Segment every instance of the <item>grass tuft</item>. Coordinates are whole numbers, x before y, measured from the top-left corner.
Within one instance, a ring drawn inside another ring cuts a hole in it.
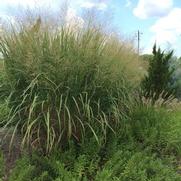
[[[3,55],[7,80],[9,96],[9,102],[10,114],[4,127],[14,127],[14,133],[19,131],[23,134],[22,146],[28,145],[48,153],[58,145],[62,147],[71,139],[78,143],[84,140],[85,135],[93,135],[100,145],[102,140],[106,140],[107,133],[114,130],[115,125],[119,125],[120,119],[129,109],[129,104],[131,101],[131,95],[132,87],[130,83],[135,72],[136,71],[126,68],[128,63],[132,58],[123,59],[124,52],[130,50],[132,57],[135,55],[133,49],[120,41],[116,40],[114,36],[107,36],[101,29],[91,26],[74,31],[71,27],[63,26],[53,32],[41,24],[38,19],[34,26],[22,26],[4,35],[0,40],[0,51]]]

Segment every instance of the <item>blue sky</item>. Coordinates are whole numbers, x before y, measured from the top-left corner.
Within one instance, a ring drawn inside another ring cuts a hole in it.
[[[142,53],[150,53],[153,45],[155,41],[164,49],[174,49],[177,56],[181,56],[181,0],[69,0],[69,7],[67,16],[67,19],[75,19],[82,23],[84,23],[80,16],[80,12],[87,10],[95,10],[102,14],[111,15],[111,20],[115,27],[118,32],[132,38],[135,38],[135,45],[136,43],[136,33],[138,29],[142,32],[140,44]],[[32,9],[38,6],[42,9],[48,6],[51,6],[50,11],[55,11],[59,9],[58,7],[62,4],[63,0],[0,0],[0,17],[3,19],[13,18],[17,11],[17,8],[21,9],[29,7]],[[19,10],[19,15],[21,12]]]

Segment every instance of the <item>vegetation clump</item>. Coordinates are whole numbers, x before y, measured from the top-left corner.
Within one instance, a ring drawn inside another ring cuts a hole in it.
[[[74,31],[71,27],[63,26],[53,32],[42,25],[40,20],[32,27],[26,26],[22,26],[19,31],[15,30],[7,34],[1,39],[0,46],[0,50],[4,58],[6,79],[8,88],[6,94],[9,90],[8,104],[10,109],[10,113],[5,127],[14,127],[14,132],[19,131],[23,136],[22,145],[30,145],[47,153],[57,146],[61,147],[67,144],[68,140],[72,139],[79,144],[84,139],[84,135],[93,135],[99,144],[106,139],[108,132],[114,131],[114,127],[118,127],[120,118],[129,108],[131,87],[130,80],[125,77],[129,73],[125,68],[126,64],[121,57],[122,44],[114,38],[108,37],[99,28],[92,26],[83,28],[78,31]]]
[[[44,25],[40,17],[34,25],[28,23],[19,25],[4,33],[0,40],[0,51],[3,57],[4,66],[1,71],[0,84],[0,125],[3,130],[11,130],[12,136],[10,148],[16,135],[20,135],[21,141],[21,149],[26,150],[18,160],[9,175],[9,181],[78,181],[82,180],[101,181],[164,181],[181,180],[181,176],[178,172],[180,168],[179,161],[181,154],[181,137],[180,104],[177,102],[175,111],[173,102],[169,100],[165,101],[173,92],[172,81],[173,70],[168,66],[173,52],[165,53],[154,46],[147,75],[141,83],[142,64],[140,58],[129,43],[122,41],[114,34],[110,35],[106,33],[99,27],[91,24],[76,28],[64,24],[54,29]],[[5,168],[3,161],[3,156],[0,155],[0,177],[3,177]],[[141,87],[144,94],[138,94],[137,90]],[[164,106],[158,103],[164,101]]]
[[[159,99],[160,97],[160,95],[163,99],[167,99],[170,95],[174,95],[175,91],[173,85],[174,85],[173,76],[174,71],[173,67],[170,66],[171,62],[170,62],[173,55],[173,51],[166,53],[159,48],[157,51],[156,43],[153,48],[153,55],[150,59],[149,62],[148,75],[146,75],[142,82],[142,85],[143,95],[148,98],[152,98],[153,100],[154,101]]]

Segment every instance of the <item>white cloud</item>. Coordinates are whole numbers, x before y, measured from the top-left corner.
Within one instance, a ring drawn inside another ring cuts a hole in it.
[[[155,24],[150,28],[151,32],[153,32],[155,35],[156,40],[160,43],[168,42],[173,44],[174,43],[177,41],[178,37],[181,33],[181,8],[174,8],[168,15],[157,20]]]
[[[89,9],[94,7],[96,5],[94,3],[90,2],[85,2],[81,4],[81,7]]]
[[[20,6],[32,8],[39,6],[46,5],[50,5],[51,3],[51,1],[49,0],[7,0],[1,3],[5,4],[3,5],[12,6],[10,7],[15,6]]]
[[[0,11],[5,11],[9,14],[10,14],[14,11],[19,9],[21,12],[21,8],[25,10],[26,9],[32,10],[36,9],[37,10],[50,9],[54,11],[55,11],[59,10],[62,5],[63,4],[67,1],[65,0],[5,0],[0,3]]]
[[[81,28],[83,26],[84,22],[84,20],[80,17],[78,16],[76,10],[72,8],[68,8],[65,19],[66,21],[67,26],[74,28],[78,29],[76,28]]]
[[[180,34],[181,30],[181,8],[174,8],[168,15],[157,20],[155,24],[151,27],[151,31],[152,31],[165,30],[179,32]]]
[[[0,4],[8,10],[2,13],[0,8],[0,18],[1,22],[7,22],[7,20],[12,23],[13,22],[15,22],[17,10],[21,8],[25,10],[26,12],[26,8],[30,8],[30,12],[35,14],[36,17],[36,11],[33,10],[41,11],[39,12],[42,13],[46,12],[47,10],[51,9],[51,13],[50,16],[56,16],[59,11],[57,12],[55,11],[59,10],[60,10],[62,3],[64,6],[64,1],[62,0],[5,0],[4,3]],[[84,22],[84,21],[78,14],[76,8],[72,7],[72,8],[65,7],[65,12],[61,12],[62,14],[64,13],[63,17],[63,21],[65,20],[66,25],[76,28],[79,28],[83,26]],[[54,12],[56,13],[54,14],[53,14]],[[22,12],[21,16],[23,14]],[[49,14],[47,15],[46,13],[47,17]]]
[[[139,1],[136,8],[133,10],[133,14],[138,17],[142,19],[145,19],[151,17],[161,17],[167,15],[171,9],[173,5],[173,0],[139,0]]]
[[[99,10],[103,10],[107,9],[107,4],[103,2],[96,3],[94,2],[87,1],[80,3],[80,7],[88,9],[95,8]]]
[[[150,31],[154,34],[153,35],[148,43],[148,47],[145,48],[144,52],[148,52],[148,50],[150,54],[151,50],[151,46],[150,48],[149,46],[154,44],[155,42],[164,49],[168,49],[169,48],[174,49],[178,56],[180,53],[178,49],[180,46],[181,38],[180,34],[181,36],[181,8],[173,8],[167,16],[159,18],[155,23],[152,27],[151,25]]]

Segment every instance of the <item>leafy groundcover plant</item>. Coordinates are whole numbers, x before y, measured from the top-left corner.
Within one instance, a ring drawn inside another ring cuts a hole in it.
[[[10,176],[10,180],[24,181],[25,180],[59,180],[63,181],[74,180],[92,180],[101,181],[116,180],[134,181],[132,180],[141,181],[161,181],[166,180],[170,181],[174,180],[178,181],[181,180],[181,176],[178,172],[180,167],[178,160],[180,156],[180,132],[181,128],[180,121],[179,112],[171,112],[162,108],[156,108],[144,105],[136,106],[138,107],[133,109],[125,120],[122,120],[122,124],[124,125],[124,129],[120,129],[114,134],[109,134],[106,143],[101,145],[98,144],[94,137],[85,137],[83,142],[77,145],[73,141],[69,143],[69,146],[63,151],[56,149],[48,156],[44,156],[39,153],[33,153],[32,156],[25,155],[18,161]]]
[[[144,181],[148,180],[153,181],[161,181],[166,180],[170,181],[174,180],[179,181],[181,177],[177,172],[173,164],[174,159],[168,158],[159,158],[149,150],[138,149],[136,145],[128,143],[122,143],[122,145],[117,145],[116,149],[112,150],[114,148],[110,147],[111,150],[105,150],[103,155],[103,150],[93,144],[92,140],[96,140],[93,138],[90,142],[92,144],[83,145],[78,149],[72,146],[65,152],[61,153],[54,152],[49,157],[41,156],[34,153],[31,158],[26,156],[21,159],[17,162],[16,166],[12,172],[10,177],[10,181],[16,180],[17,181],[33,180],[62,181],[86,180],[105,181],[111,180],[113,181],[117,180],[130,181],[134,180],[139,181]],[[111,152],[113,154],[107,154]]]

